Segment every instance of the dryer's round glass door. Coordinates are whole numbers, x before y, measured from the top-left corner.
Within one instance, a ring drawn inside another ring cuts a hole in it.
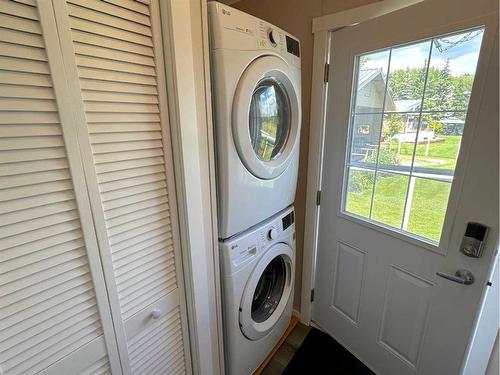
[[[285,146],[290,133],[291,123],[291,117],[290,100],[285,88],[277,79],[270,77],[266,77],[257,84],[252,96],[249,113],[249,129],[252,146],[254,151],[259,159],[263,161],[268,161],[276,159],[281,153]]]
[[[232,109],[232,134],[238,155],[243,164],[251,174],[258,178],[267,180],[276,178],[288,168],[292,163],[297,167],[301,115],[300,108],[300,81],[296,67],[289,65],[281,58],[274,56],[263,56],[254,60],[245,70],[239,80],[234,93]]]
[[[273,313],[281,300],[286,281],[286,273],[287,271],[285,262],[281,256],[277,256],[267,266],[261,276],[257,284],[254,294],[251,307],[251,315],[253,320],[258,323],[261,323],[268,319]]]

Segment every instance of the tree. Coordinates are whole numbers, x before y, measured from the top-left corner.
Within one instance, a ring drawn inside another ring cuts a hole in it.
[[[384,138],[390,139],[395,135],[401,132],[403,129],[404,124],[402,120],[400,115],[390,114],[392,115],[387,115],[387,119],[388,120],[384,121],[383,134]]]
[[[466,110],[468,104],[474,78],[473,74],[465,74],[454,76],[451,73],[450,64],[447,60],[443,68],[432,66],[428,68],[427,83],[425,89],[424,110],[437,111]],[[397,70],[390,72],[389,89],[393,100],[398,100],[421,99],[424,91],[425,76],[426,68],[406,68]]]
[[[409,68],[401,69],[390,72],[389,87],[393,100],[404,100],[417,99],[421,98],[423,90],[425,72],[423,69]]]

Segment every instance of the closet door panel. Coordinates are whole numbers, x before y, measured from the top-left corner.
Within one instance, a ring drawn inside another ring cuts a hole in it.
[[[147,5],[143,2],[127,1],[68,0],[56,2],[56,14],[67,71],[71,86],[78,87],[82,94],[72,97],[74,105],[80,108],[79,136],[84,156],[84,164],[98,238],[100,244],[114,316],[124,324],[117,328],[121,355],[128,368],[124,371],[136,374],[190,372],[186,314],[182,282],[173,171],[166,102],[166,91],[157,4]]]
[[[41,372],[37,375],[60,375],[65,374],[92,375],[109,375],[116,373],[112,371],[107,355],[103,355],[103,351],[105,350],[105,343],[102,338],[97,340],[91,345],[87,345],[82,347],[78,350],[71,353],[66,359],[55,364],[48,369]]]
[[[96,239],[88,235],[94,228],[83,228],[79,199],[75,191],[72,166],[69,157],[60,114],[39,10],[33,2],[25,1],[21,2],[2,0],[0,5],[0,372],[6,375],[27,374],[77,374],[81,372],[73,361],[78,358],[78,363],[91,365],[99,360],[110,367],[101,314],[109,314],[109,309],[97,301],[106,299],[96,294],[96,272],[100,272],[89,260],[90,252],[97,256]],[[57,372],[56,367],[65,367],[65,372]]]
[[[109,194],[121,193],[121,198],[105,200],[101,197],[101,202],[107,229],[107,235],[111,250],[122,316],[124,321],[139,311],[145,308],[177,287],[174,267],[169,269],[169,261],[173,260],[172,244],[159,240],[160,236],[171,233],[167,186],[154,187],[155,180],[166,182],[164,150],[158,104],[141,103],[141,95],[135,95],[135,101],[120,102],[120,95],[107,91],[112,100],[92,98],[83,102],[99,191]],[[79,78],[93,82],[106,81],[150,86],[157,99],[157,84],[154,69],[146,74],[125,72],[114,69],[121,62],[107,58],[97,57],[93,69],[81,64],[81,55],[76,54]],[[131,34],[126,40],[134,40],[135,35],[143,37],[146,45],[152,45],[150,27],[142,27],[113,15],[96,10],[98,1],[75,2],[68,5],[70,19],[82,18],[90,23],[85,31],[93,30],[93,23],[117,28],[123,33]],[[151,251],[151,246],[130,248],[138,241],[158,242],[159,246]],[[131,159],[130,153],[145,150],[156,152],[156,157],[138,155]],[[84,97],[103,91],[83,89],[82,93]],[[114,160],[97,162],[96,159],[114,155]],[[109,47],[104,55],[116,58]],[[143,187],[146,191],[138,193],[137,186]],[[129,64],[141,68],[140,64]],[[114,5],[108,5],[114,8],[121,9]]]

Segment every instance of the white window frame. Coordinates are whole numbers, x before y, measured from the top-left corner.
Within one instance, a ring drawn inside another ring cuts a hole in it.
[[[425,236],[375,220],[370,217],[365,217],[356,213],[347,210],[347,193],[349,177],[348,176],[352,166],[349,167],[351,154],[354,131],[354,117],[350,117],[345,157],[341,199],[338,216],[354,222],[366,227],[379,231],[391,236],[414,244],[435,252],[445,255],[449,244],[450,224],[444,221],[441,230],[440,240],[434,240]],[[389,51],[398,48],[411,46],[420,43],[430,41],[444,37],[448,35],[455,35],[469,31],[478,30],[485,31],[485,26],[479,27],[466,28],[456,32],[433,36],[425,39],[388,47],[385,50]],[[352,113],[356,104],[357,93],[355,85],[357,85],[357,76],[359,72],[359,58],[368,54],[380,52],[380,50],[361,54],[355,57],[355,64],[353,73],[352,92],[350,100],[351,112]],[[416,179],[423,177],[414,176],[412,171],[408,176],[408,187],[405,199],[405,216],[407,207],[411,205],[412,197]],[[446,205],[445,215],[444,219],[449,216],[454,217],[454,209],[456,206],[450,191]],[[417,115],[417,130],[415,133],[417,138],[422,128],[418,128],[420,120],[425,112],[422,107],[420,111],[415,111],[401,114],[413,115]],[[439,181],[449,183],[451,189],[458,166],[458,153],[456,159],[457,165],[450,181],[436,180]],[[378,167],[372,168],[360,169],[375,171],[374,179],[376,179]],[[389,111],[387,113],[383,107],[381,115],[383,120],[385,115],[393,113]],[[372,201],[375,193],[375,180],[374,181]],[[413,151],[415,157],[417,151],[415,147]],[[389,53],[389,64],[390,66],[391,53]],[[422,100],[425,94],[425,88],[422,94]],[[425,80],[427,80],[428,68],[427,69]],[[467,116],[468,110],[468,105],[465,113]],[[444,113],[455,111],[440,111]],[[411,124],[415,124],[415,119],[413,119]],[[456,183],[461,187],[461,182]],[[459,148],[465,148],[462,144]]]

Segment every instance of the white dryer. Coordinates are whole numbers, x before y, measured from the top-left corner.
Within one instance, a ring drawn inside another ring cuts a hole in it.
[[[301,89],[300,50],[299,41],[289,34],[268,23],[230,7],[216,2],[210,2],[208,6],[211,38],[211,57],[215,128],[216,133],[219,227],[219,238],[228,238],[264,220],[292,204],[294,200],[298,173],[299,140],[301,121]]]
[[[295,259],[295,231],[293,206],[246,232],[220,244],[222,270],[224,326],[226,353],[226,369],[228,375],[250,375],[260,365],[276,344],[285,331],[291,319],[293,299]]]

